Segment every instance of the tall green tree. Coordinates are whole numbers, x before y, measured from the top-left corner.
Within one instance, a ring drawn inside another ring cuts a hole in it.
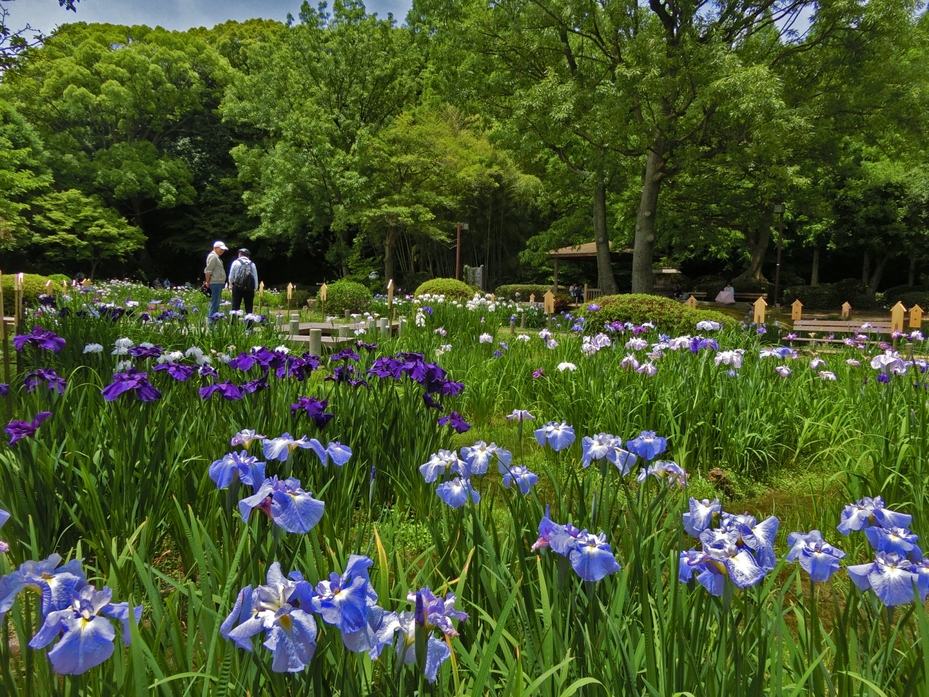
[[[229,122],[261,132],[260,143],[240,145],[232,151],[247,189],[245,196],[250,212],[262,221],[254,234],[259,237],[288,240],[293,246],[317,237],[329,244],[328,260],[347,273],[347,260],[356,228],[352,225],[333,225],[345,209],[352,210],[356,199],[364,199],[367,183],[361,174],[360,151],[366,140],[378,135],[416,97],[421,64],[408,32],[367,13],[362,2],[335,0],[331,14],[303,3],[299,23],[290,27],[279,43],[268,44],[249,52],[247,73],[228,89],[222,113]]]

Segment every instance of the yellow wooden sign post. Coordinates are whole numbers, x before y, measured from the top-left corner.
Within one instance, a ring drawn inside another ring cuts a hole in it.
[[[261,307],[264,288],[264,281],[260,281],[258,287],[258,298],[259,312]]]
[[[765,313],[767,304],[763,297],[759,296],[753,305],[754,311],[754,324],[765,324]]]
[[[529,299],[530,304],[534,304],[535,302],[536,297],[534,293],[532,294],[530,294]]]
[[[918,305],[914,305],[910,310],[909,327],[915,329],[921,329],[923,309]]]
[[[852,307],[849,302],[845,302],[841,307],[841,318],[845,320],[851,320],[851,311]]]
[[[891,331],[898,331],[902,332],[904,327],[904,317],[906,313],[906,309],[902,302],[899,302],[891,308]]]
[[[388,315],[392,309],[392,306],[394,294],[394,283],[393,279],[389,279],[387,286],[387,297]]]
[[[550,290],[544,294],[543,299],[543,308],[545,313],[549,315],[554,314],[555,308],[555,297],[553,292]]]
[[[696,296],[690,295],[687,299],[685,303],[688,307],[692,308],[696,308],[697,306],[697,301],[695,297]]]
[[[791,318],[793,321],[802,320],[802,311],[803,305],[801,301],[798,299],[792,303],[791,308]]]

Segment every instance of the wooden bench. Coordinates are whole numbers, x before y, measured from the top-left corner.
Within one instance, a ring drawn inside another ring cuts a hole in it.
[[[766,300],[768,299],[768,293],[746,292],[736,292],[734,295],[736,302],[746,302],[753,303],[760,297]]]
[[[802,332],[816,336],[797,337],[794,341],[833,343],[842,343],[845,338],[826,338],[830,335],[840,334],[849,335],[856,335],[863,334],[868,335],[869,339],[873,336],[878,337],[889,336],[892,332],[892,322],[884,320],[837,320],[802,319],[793,321],[793,332],[798,333]],[[864,324],[869,326],[863,329]]]

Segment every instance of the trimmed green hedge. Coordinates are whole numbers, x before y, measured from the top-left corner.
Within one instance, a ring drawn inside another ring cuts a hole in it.
[[[46,284],[50,279],[44,276],[33,274],[24,274],[23,299],[25,307],[38,306],[38,296],[46,293]],[[3,296],[3,311],[5,315],[10,316],[14,315],[14,299],[13,286],[14,276],[10,274],[3,274],[2,280]],[[53,293],[61,290],[61,284],[53,282]]]
[[[642,294],[625,294],[598,298],[595,302],[600,306],[600,310],[592,312],[585,307],[578,313],[585,316],[588,323],[609,323],[618,321],[640,324],[650,321],[662,331],[672,334],[694,333],[697,322],[704,320],[732,323],[732,318],[724,314],[713,310],[695,309],[675,300],[661,296]]]
[[[414,295],[418,297],[425,294],[434,295],[443,295],[447,298],[455,298],[463,300],[468,300],[472,298],[476,292],[474,288],[463,282],[455,279],[447,278],[435,278],[422,283],[415,291]]]
[[[544,294],[553,287],[545,284],[508,284],[497,287],[494,293],[497,298],[522,302],[528,302],[531,295],[535,295],[536,302],[542,302]],[[566,291],[559,289],[556,293],[556,298],[560,290],[565,297],[569,297]]]
[[[856,279],[846,279],[837,283],[831,284],[820,284],[816,286],[789,286],[784,289],[783,300],[784,304],[790,306],[797,298],[802,302],[805,310],[840,311],[843,303],[849,302],[853,309],[873,309],[878,305],[869,295],[867,285]]]
[[[372,293],[363,285],[353,281],[345,280],[340,280],[327,285],[327,298],[325,304],[325,314],[330,315],[342,316],[347,309],[351,313],[355,314],[363,312],[367,309],[373,298]],[[322,305],[317,293],[317,307],[322,309]]]

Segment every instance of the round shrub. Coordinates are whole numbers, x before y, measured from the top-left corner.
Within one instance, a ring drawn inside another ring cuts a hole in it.
[[[327,285],[327,298],[325,302],[325,313],[332,315],[342,315],[346,309],[351,313],[360,313],[366,310],[373,298],[371,292],[363,285],[353,281],[341,280]],[[317,294],[317,307],[323,307]]]
[[[591,312],[586,306],[579,312],[585,316],[588,326],[594,327],[618,321],[639,324],[651,322],[662,331],[672,334],[694,333],[697,321],[706,320],[721,322],[732,322],[731,318],[723,313],[711,310],[695,309],[669,298],[644,294],[626,294],[598,298],[595,302],[601,309]]]
[[[53,281],[58,287],[62,287],[63,283],[70,285],[71,281],[71,278],[64,274],[52,274],[48,276],[48,279]]]
[[[38,306],[38,296],[47,293],[46,285],[50,278],[34,274],[24,274],[23,293],[23,303],[25,307]],[[14,297],[13,284],[14,278],[13,274],[2,274],[4,308],[3,309],[4,314],[10,316],[14,314]],[[53,293],[61,290],[61,284],[53,281],[52,288]]]
[[[435,278],[427,281],[421,284],[416,290],[414,295],[418,296],[426,294],[431,295],[443,295],[447,298],[454,298],[464,300],[472,299],[476,290],[464,282],[455,279],[445,278]]]

